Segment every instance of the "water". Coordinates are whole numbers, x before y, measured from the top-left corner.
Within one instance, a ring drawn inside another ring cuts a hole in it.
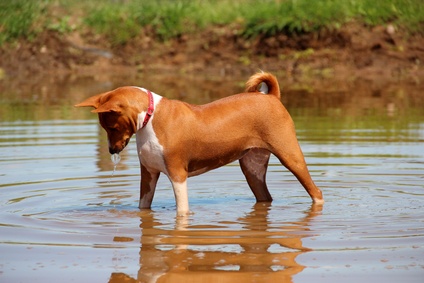
[[[113,168],[113,170],[111,178],[113,177],[116,171],[117,166],[119,162],[121,159],[120,155],[117,153],[115,153],[111,155],[111,160],[114,165]],[[109,182],[110,184],[111,180],[110,178]]]
[[[194,214],[187,217],[176,217],[172,188],[165,176],[161,176],[151,211],[138,211],[140,173],[134,138],[120,155],[122,159],[116,166],[115,176],[110,178],[115,166],[108,152],[106,137],[95,116],[86,109],[73,109],[72,105],[100,90],[106,90],[120,83],[85,80],[63,85],[66,91],[60,93],[54,85],[44,86],[46,95],[40,96],[37,90],[22,90],[16,94],[7,91],[1,95],[0,149],[0,282],[45,282],[49,280],[64,282],[144,282],[374,282],[422,282],[424,275],[424,104],[418,89],[387,89],[377,96],[372,92],[293,92],[283,95],[283,101],[293,116],[300,142],[314,180],[323,191],[326,202],[323,206],[314,206],[303,189],[293,176],[272,157],[268,174],[268,185],[275,202],[271,204],[256,204],[237,163],[232,164],[188,180],[190,207]],[[224,96],[226,92],[202,90],[201,97],[183,86],[175,86],[166,82],[158,92],[166,96],[166,89],[174,89],[168,96],[201,103]],[[240,90],[241,83],[222,83],[232,93]],[[210,84],[196,81],[189,86]],[[144,86],[156,91],[153,84]]]

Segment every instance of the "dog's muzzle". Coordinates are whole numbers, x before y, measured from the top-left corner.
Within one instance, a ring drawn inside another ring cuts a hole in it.
[[[129,138],[127,139],[120,145],[116,146],[116,145],[113,147],[109,147],[109,153],[112,154],[116,154],[114,153],[118,154],[127,146],[130,140]]]

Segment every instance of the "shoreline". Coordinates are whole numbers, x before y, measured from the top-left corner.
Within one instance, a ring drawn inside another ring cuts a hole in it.
[[[312,34],[290,37],[279,35],[272,37],[259,37],[250,41],[236,36],[231,27],[212,27],[202,32],[186,35],[163,42],[144,34],[133,39],[126,44],[118,47],[111,47],[105,38],[88,33],[73,32],[67,35],[52,31],[45,31],[33,40],[22,39],[16,43],[3,45],[0,49],[0,85],[9,80],[26,80],[37,77],[63,75],[76,75],[85,76],[127,74],[131,76],[146,73],[215,76],[223,76],[246,77],[260,70],[271,72],[287,82],[303,82],[314,85],[318,84],[322,81],[333,80],[341,83],[362,80],[376,81],[380,83],[396,82],[409,83],[421,85],[424,77],[424,37],[420,35],[411,35],[394,30],[391,26],[370,28],[357,24],[343,26],[339,31],[320,35]]]

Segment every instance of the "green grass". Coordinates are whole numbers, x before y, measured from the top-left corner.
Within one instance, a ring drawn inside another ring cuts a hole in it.
[[[366,25],[373,26],[391,23],[407,29],[411,32],[423,32],[419,29],[424,27],[424,3],[420,0],[317,0],[313,1],[303,0],[288,0],[280,2],[269,0],[261,3],[255,11],[249,11],[244,17],[246,21],[243,34],[249,37],[253,37],[262,34],[270,36],[281,32],[286,34],[315,32],[324,29],[334,30],[351,21],[356,21],[365,23]]]
[[[154,32],[158,39],[166,41],[184,34],[195,32],[211,25],[236,25],[240,36],[251,38],[259,35],[272,36],[279,33],[296,34],[316,32],[324,29],[329,30],[335,30],[347,23],[353,21],[361,22],[369,26],[383,25],[389,23],[413,33],[423,33],[424,27],[424,5],[422,0],[264,0],[260,1],[248,0],[130,0],[93,0],[89,1],[81,0],[0,0],[0,44],[20,38],[33,36],[39,31],[45,29],[55,29],[63,33],[72,30],[64,19],[75,17],[79,19],[77,28],[83,29],[88,28],[108,38],[112,45],[124,44],[132,38],[140,34],[142,28],[146,28]],[[69,14],[49,16],[56,6],[61,6]]]
[[[239,4],[233,4],[234,1],[225,0],[217,1],[185,0],[174,1],[170,0],[155,1],[143,0],[134,0],[125,5],[115,3],[101,4],[88,13],[84,21],[85,24],[108,37],[113,44],[117,44],[124,43],[132,37],[137,35],[140,31],[140,27],[150,27],[159,39],[164,40],[177,37],[183,34],[194,32],[209,25],[227,24],[234,20],[234,16],[236,16],[235,8],[238,8]]]
[[[87,25],[92,28],[98,33],[106,35],[110,42],[114,45],[118,45],[127,42],[130,38],[134,37],[139,33],[140,25],[135,20],[134,15],[128,7],[117,3],[110,3],[107,5],[100,5],[96,8],[93,8],[91,12],[87,14],[83,22],[83,24]]]
[[[193,32],[211,25],[219,25],[238,24],[241,29],[240,35],[248,38],[260,35],[271,36],[278,33],[293,34],[314,32],[324,29],[334,30],[353,20],[363,22],[368,25],[372,26],[390,23],[403,27],[413,32],[419,32],[424,24],[424,6],[420,0],[290,0],[283,1],[269,0],[256,1],[250,0],[237,1],[232,0],[164,0],[160,1],[138,0],[132,0],[126,5],[109,3],[97,6],[87,17],[85,23],[100,32],[105,34],[115,43],[124,43],[137,33],[139,28],[148,26],[152,28],[160,39],[165,40],[187,33]]]
[[[18,38],[25,37],[30,38],[36,35],[37,31],[36,21],[43,12],[45,6],[45,2],[41,1],[19,0],[15,0],[11,1],[7,0],[0,0],[0,45],[7,41],[11,41]]]
[[[355,14],[353,15],[371,26],[380,25],[389,22],[402,26],[414,32],[418,32],[423,27],[424,21],[424,3],[420,0],[391,0],[387,1],[381,0],[364,0],[358,1],[352,1],[352,9]]]

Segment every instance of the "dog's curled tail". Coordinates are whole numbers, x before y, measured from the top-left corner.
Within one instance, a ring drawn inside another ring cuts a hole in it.
[[[274,95],[280,99],[281,96],[278,82],[275,76],[269,73],[263,72],[252,75],[247,82],[245,91],[248,92],[261,92],[261,93]]]

